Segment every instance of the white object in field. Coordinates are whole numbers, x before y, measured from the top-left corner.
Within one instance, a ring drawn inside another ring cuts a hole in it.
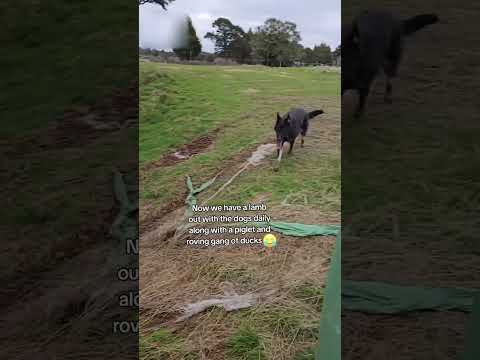
[[[274,290],[261,293],[249,293],[241,295],[235,294],[237,293],[226,292],[226,295],[220,298],[205,300],[189,304],[183,307],[184,315],[180,316],[175,322],[183,321],[193,316],[206,310],[212,306],[218,305],[222,305],[225,311],[229,312],[253,306],[257,304],[262,297],[267,297],[273,295]]]
[[[263,159],[274,152],[276,148],[276,144],[263,144],[258,147],[252,154],[238,171],[223,185],[211,196],[206,200],[202,204],[202,206],[206,204],[214,198],[230,184],[238,176],[250,165],[256,166],[260,164]]]
[[[254,166],[255,166],[259,165],[264,158],[274,153],[276,149],[276,144],[262,144],[252,154],[247,160],[247,162]]]
[[[184,155],[179,152],[175,152],[174,155],[176,157],[179,159],[186,159],[189,157],[185,155]]]

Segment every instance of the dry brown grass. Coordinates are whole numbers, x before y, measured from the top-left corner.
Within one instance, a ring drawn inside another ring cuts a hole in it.
[[[168,240],[154,245],[141,243],[142,249],[145,245],[150,249],[142,253],[140,268],[141,308],[141,328],[143,333],[150,333],[153,329],[167,328],[186,339],[186,347],[192,351],[199,352],[209,359],[223,359],[225,341],[241,324],[250,323],[255,325],[263,339],[270,339],[271,343],[268,347],[269,359],[291,359],[293,354],[304,348],[315,344],[316,340],[313,334],[317,331],[320,309],[306,304],[304,300],[298,298],[297,290],[303,286],[322,288],[328,266],[328,261],[333,243],[333,238],[317,237],[303,239],[279,235],[280,246],[272,250],[257,247],[253,248],[246,247],[215,249],[203,249],[187,247],[178,239],[176,244]],[[274,295],[255,308],[226,314],[220,309],[208,310],[182,323],[174,323],[181,312],[181,307],[190,303],[220,296],[224,294],[225,287],[232,287],[240,294],[274,289]],[[291,326],[300,328],[285,330],[282,324],[275,325],[278,318],[290,314],[302,317],[302,322]],[[293,338],[295,332],[303,332],[306,328],[312,333],[308,336]]]

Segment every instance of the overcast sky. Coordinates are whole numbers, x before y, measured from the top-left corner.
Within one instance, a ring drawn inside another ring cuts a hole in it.
[[[175,32],[175,24],[187,14],[191,17],[204,51],[213,52],[214,46],[213,42],[202,37],[209,31],[212,31],[211,25],[213,21],[219,17],[229,18],[234,24],[239,25],[246,31],[250,28],[254,28],[264,23],[267,18],[274,17],[284,21],[291,21],[296,23],[302,38],[301,43],[305,46],[311,47],[322,42],[327,43],[333,50],[339,45],[341,34],[341,0],[198,0],[175,0],[165,12],[159,5],[143,5],[139,7],[140,24],[139,29],[139,38],[140,46],[145,48],[170,49]]]

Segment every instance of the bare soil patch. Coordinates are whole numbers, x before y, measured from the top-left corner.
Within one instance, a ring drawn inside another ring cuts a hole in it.
[[[172,166],[187,160],[193,156],[204,152],[208,150],[212,145],[220,129],[218,128],[205,135],[196,138],[190,143],[185,145],[174,151],[168,153],[163,156],[160,160],[148,163],[144,168],[145,171],[149,171],[161,167]]]

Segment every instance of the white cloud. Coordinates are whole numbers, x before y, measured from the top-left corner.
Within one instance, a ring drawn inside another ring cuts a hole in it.
[[[208,13],[198,13],[191,15],[192,19],[205,20],[212,21],[214,20],[212,15]]]

